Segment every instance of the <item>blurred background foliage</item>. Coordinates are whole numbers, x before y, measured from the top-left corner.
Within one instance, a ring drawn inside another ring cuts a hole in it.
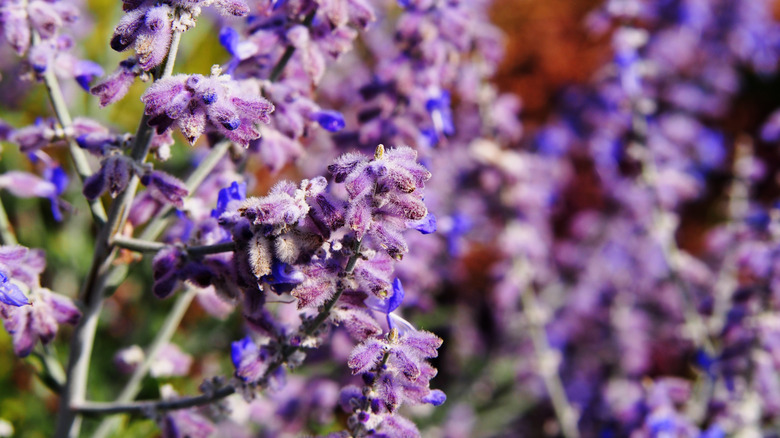
[[[601,3],[597,0],[497,0],[493,10],[494,22],[506,32],[506,58],[496,77],[499,88],[522,96],[524,122],[540,123],[552,108],[556,96],[564,86],[587,81],[610,55],[608,40],[593,40],[586,33],[581,23],[589,10]],[[111,400],[117,395],[126,379],[111,362],[118,349],[134,344],[147,345],[156,333],[173,301],[148,300],[151,275],[149,261],[133,264],[129,278],[106,303],[100,327],[111,335],[97,338],[89,382],[92,400]],[[85,203],[79,198],[77,184],[71,184],[67,199],[72,200],[75,213],[61,224],[49,220],[47,200],[21,199],[0,195],[17,227],[20,242],[29,247],[47,248],[47,268],[43,282],[55,291],[75,296],[90,261],[93,245],[92,236],[81,231],[90,226]],[[0,416],[13,424],[20,437],[46,437],[52,434],[58,399],[35,377],[36,359],[14,360],[10,336],[0,330],[0,357],[13,359],[0,361]],[[440,375],[438,379],[450,380],[448,395],[453,400],[469,398],[478,406],[480,428],[486,435],[501,430],[520,412],[529,409],[513,390],[515,374],[512,363],[487,363],[476,356],[461,376]],[[42,85],[17,81],[18,59],[4,47],[0,51],[0,70],[4,78],[0,83],[0,117],[16,128],[52,114]],[[121,3],[115,0],[87,0],[92,16],[81,18],[85,34],[79,45],[85,58],[99,63],[108,75],[127,54],[112,51],[107,43],[121,15]],[[228,351],[230,342],[241,336],[241,322],[235,316],[225,322],[201,317],[204,311],[196,304],[191,307],[173,342],[196,357],[208,352]],[[100,110],[97,101],[72,83],[63,83],[72,114],[94,118],[119,131],[134,132],[143,109],[140,98],[147,84],[136,82],[124,100]],[[198,25],[184,36],[175,71],[206,74],[212,65],[225,62],[229,57],[217,40],[221,17],[205,15],[199,18]],[[195,363],[191,378],[173,380],[178,391],[195,393],[202,378],[218,374],[231,375],[232,368],[226,355],[214,355]],[[452,316],[449,308],[439,307],[431,314],[410,315],[420,326],[434,330],[446,327]],[[116,436],[143,437],[160,433],[151,420],[138,418]],[[0,161],[0,171],[29,166],[29,162],[13,146],[5,145]],[[176,133],[177,145],[173,147],[173,158],[164,165],[173,168],[186,166],[188,144]],[[148,377],[139,398],[157,398],[159,381]],[[52,347],[65,364],[68,332],[59,334]],[[484,280],[484,260],[476,250],[473,281],[478,284]],[[438,423],[447,411],[441,408],[425,421],[433,424]],[[87,433],[98,421],[87,419]],[[326,372],[306,366],[301,372]],[[260,189],[269,182],[258,174]],[[481,378],[483,386],[473,384]]]

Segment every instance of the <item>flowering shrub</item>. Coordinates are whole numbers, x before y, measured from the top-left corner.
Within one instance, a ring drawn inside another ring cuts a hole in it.
[[[313,0],[125,1],[111,8],[113,34],[105,33],[105,18],[77,0],[0,0],[0,55],[3,158],[0,167],[0,316],[8,336],[0,337],[0,353],[20,377],[35,373],[45,387],[11,379],[0,366],[0,383],[15,387],[0,392],[0,437],[17,431],[57,436],[189,436],[464,437],[468,436],[659,437],[772,436],[780,421],[780,392],[778,220],[774,143],[780,139],[779,103],[750,103],[777,85],[780,33],[770,0],[607,0],[589,9],[580,26],[608,53],[587,82],[568,85],[531,124],[519,121],[520,97],[500,91],[493,81],[506,46],[502,34],[489,20],[490,0]],[[98,59],[91,37],[122,58]],[[47,95],[50,108],[35,107],[37,95]]]

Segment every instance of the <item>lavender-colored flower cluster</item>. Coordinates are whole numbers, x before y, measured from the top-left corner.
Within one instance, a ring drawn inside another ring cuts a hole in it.
[[[780,137],[780,105],[765,96],[777,89],[780,31],[771,0],[605,0],[588,9],[580,24],[602,56],[587,81],[568,85],[523,125],[520,98],[494,84],[507,42],[491,20],[490,0],[214,0],[123,0],[116,24],[72,0],[0,0],[0,71],[10,80],[41,82],[53,112],[28,115],[9,110],[8,122],[0,121],[0,140],[7,142],[0,168],[0,317],[10,340],[0,345],[25,361],[14,365],[16,375],[36,374],[57,397],[56,423],[29,424],[17,409],[0,410],[0,418],[59,437],[130,435],[194,436],[469,437],[473,436],[676,437],[775,436],[780,419],[779,232],[776,143]],[[82,44],[94,14],[106,48],[130,54],[94,85],[103,68],[76,55],[94,50]],[[141,97],[134,132],[108,114],[126,113],[128,96]],[[215,50],[225,57],[209,71],[180,71],[179,60],[211,62]],[[18,395],[15,383],[10,396],[0,393],[0,407]],[[32,212],[37,197],[47,206]],[[211,25],[215,32],[190,32]]]

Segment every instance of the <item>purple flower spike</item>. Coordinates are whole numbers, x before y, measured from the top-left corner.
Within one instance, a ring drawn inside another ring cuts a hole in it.
[[[69,182],[69,178],[67,174],[63,168],[58,165],[54,165],[45,169],[43,173],[44,178],[55,186],[56,190],[56,194],[60,195],[64,192],[67,187]]]
[[[348,366],[352,369],[352,374],[360,374],[369,371],[381,360],[386,348],[384,344],[378,340],[371,339],[357,346],[350,355],[348,362]]]
[[[249,13],[250,9],[248,5],[245,1],[241,0],[216,0],[214,4],[220,12],[224,15],[240,17],[246,16]]]
[[[326,130],[330,132],[337,132],[343,129],[346,124],[343,115],[339,112],[331,110],[322,110],[312,114],[312,118]]]
[[[0,189],[5,189],[16,196],[25,198],[34,197],[38,197],[47,198],[56,197],[57,193],[57,187],[52,183],[27,172],[15,171],[10,171],[0,175]]]
[[[183,200],[189,193],[182,181],[172,176],[160,171],[153,171],[144,175],[141,179],[141,183],[147,186],[151,195],[156,199],[162,202],[167,202],[179,208],[184,208]]]
[[[10,306],[20,307],[21,306],[30,304],[29,300],[19,287],[12,283],[6,275],[0,272],[0,302]]]
[[[149,9],[145,16],[143,29],[138,36],[135,45],[136,51],[139,57],[139,63],[144,70],[148,71],[161,64],[167,54],[172,39],[171,21],[170,14],[173,12],[169,6],[163,4]]]
[[[451,108],[451,101],[449,92],[444,90],[437,96],[430,98],[426,103],[426,108],[430,114],[437,132],[450,136],[454,134],[454,127]]]
[[[180,277],[179,270],[184,261],[184,257],[180,250],[174,247],[169,247],[158,252],[152,261],[153,277],[154,281],[153,288],[153,292],[158,298],[163,299],[168,297],[176,288],[179,283]]]
[[[246,199],[246,182],[239,183],[235,181],[228,187],[219,190],[217,204],[216,208],[212,210],[211,217],[219,218],[220,216],[228,211],[229,204],[234,201],[242,201]]]
[[[0,305],[0,314],[5,319],[4,324],[7,331],[12,335],[15,354],[20,357],[24,357],[30,354],[39,340],[44,344],[51,342],[56,335],[59,324],[76,324],[81,316],[80,312],[69,299],[42,288],[33,291],[35,298],[29,305],[24,305],[20,307]]]
[[[129,182],[132,171],[132,165],[127,157],[119,155],[113,155],[104,160],[99,171],[92,175],[84,181],[83,193],[87,199],[93,200],[99,197],[107,190],[113,199],[125,189]]]
[[[63,20],[51,3],[43,1],[31,1],[28,6],[28,13],[31,23],[42,39],[46,40],[54,37],[63,24]]]
[[[185,376],[189,373],[193,360],[192,356],[181,350],[181,348],[174,344],[168,343],[161,347],[160,351],[150,366],[149,373],[153,377]]]
[[[82,190],[83,195],[89,200],[94,200],[101,196],[105,191],[106,187],[105,168],[101,166],[99,170],[85,179]]]
[[[240,83],[230,80],[228,76],[177,75],[157,81],[152,85],[142,97],[146,107],[146,114],[151,116],[149,124],[157,127],[157,132],[162,133],[175,123],[192,145],[206,130],[215,131],[235,142],[246,147],[250,141],[260,137],[260,133],[254,125],[258,122],[269,123],[270,119],[268,115],[274,108],[272,104],[259,96],[252,96],[242,91]]]

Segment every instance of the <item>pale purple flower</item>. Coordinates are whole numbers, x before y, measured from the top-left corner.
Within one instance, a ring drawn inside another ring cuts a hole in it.
[[[161,171],[152,171],[141,176],[141,183],[147,187],[151,196],[159,201],[172,204],[178,208],[183,208],[183,200],[189,193],[183,182],[172,176]]]
[[[152,377],[157,377],[184,376],[188,374],[193,361],[193,357],[180,349],[176,344],[169,343],[162,346],[160,350],[150,365],[149,372]]]
[[[235,373],[237,377],[247,382],[254,382],[260,379],[264,374],[268,366],[267,362],[269,353],[263,348],[258,346],[248,335],[244,339],[231,343],[231,359],[236,370]]]
[[[172,36],[171,24],[173,11],[170,6],[163,4],[154,5],[144,2],[142,7],[128,11],[122,18],[115,29],[111,42],[111,47],[117,51],[123,51],[131,46],[135,48],[140,66],[147,71],[162,63],[168,51]]]
[[[91,94],[99,97],[100,101],[100,106],[104,107],[121,99],[127,94],[136,77],[140,75],[141,69],[135,57],[131,57],[120,62],[116,70],[98,84],[93,87],[89,90]]]
[[[66,324],[75,325],[80,318],[81,314],[71,300],[44,288],[39,288],[32,291],[31,295],[30,304],[19,307],[4,304],[0,304],[0,315],[4,321],[4,327],[12,337],[15,352],[17,356],[24,357],[30,354],[39,340],[44,344],[50,343],[56,335],[60,324]]]
[[[259,138],[260,134],[255,125],[259,122],[268,123],[270,114],[275,108],[262,97],[243,91],[241,85],[228,76],[177,75],[156,81],[142,97],[146,107],[146,114],[151,116],[149,124],[156,127],[158,133],[162,133],[175,123],[190,143],[194,143],[207,129],[218,133],[243,146],[247,146],[251,140]]]

